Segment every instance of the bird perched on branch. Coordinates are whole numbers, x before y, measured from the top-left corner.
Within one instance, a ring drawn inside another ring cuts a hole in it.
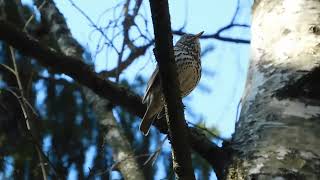
[[[185,97],[195,88],[199,81],[201,76],[201,69],[200,54],[201,50],[200,46],[199,37],[204,33],[202,32],[195,35],[188,34],[184,34],[177,42],[174,47],[174,52],[175,60],[177,67],[178,79],[180,84],[181,97]],[[158,66],[151,76],[148,82],[145,94],[143,98],[142,103],[147,104],[147,109],[141,122],[140,126],[140,130],[144,135],[148,134],[151,126],[156,115],[160,116],[159,114],[164,106],[164,98],[161,87],[160,82],[159,71]]]

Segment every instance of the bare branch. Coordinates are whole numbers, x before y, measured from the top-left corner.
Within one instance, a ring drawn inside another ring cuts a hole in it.
[[[126,137],[120,126],[118,124],[113,114],[111,106],[113,107],[109,101],[105,99],[100,98],[93,92],[89,89],[84,87],[83,90],[85,97],[89,103],[91,103],[96,116],[99,121],[99,126],[101,127],[104,138],[112,148],[113,152],[113,156],[114,160],[120,162],[125,159],[127,159],[127,162],[118,163],[117,167],[120,171],[125,179],[144,179],[142,171],[139,167],[137,162],[135,158],[130,158],[134,153],[131,148],[130,143]],[[70,31],[59,33],[59,29],[68,29],[64,27],[67,25],[63,16],[59,14],[58,10],[52,1],[51,6],[53,7],[50,12],[55,14],[55,18],[62,20],[58,23],[52,23],[48,24],[50,31],[55,37],[55,39],[61,39],[57,43],[61,51],[66,54],[81,59],[83,54],[79,53],[75,53],[69,54],[62,48],[65,42],[73,41],[76,43],[78,42],[71,36],[64,36],[65,33],[71,34]],[[119,59],[122,60],[122,54],[124,50],[124,46],[123,46],[119,55]],[[47,12],[42,12],[43,18],[50,19],[46,13]],[[69,48],[73,49],[78,46],[73,47],[71,43]],[[142,50],[146,50],[146,48],[142,48]],[[107,110],[106,107],[110,107]]]
[[[109,38],[101,27],[98,27],[90,17],[79,7],[72,1],[74,0],[69,0],[69,1],[74,8],[78,10],[81,14],[82,15],[88,20],[92,27],[94,27],[97,31],[101,33],[101,34],[105,39],[106,41],[107,39],[107,44],[111,46],[117,53],[118,54],[120,53],[118,49],[113,45],[113,40],[109,39]]]
[[[160,143],[157,148],[149,157],[143,164],[144,166],[150,162],[151,162],[151,163],[153,166],[157,158],[161,152],[163,145],[168,138],[168,134]]]
[[[249,44],[250,42],[250,40],[234,38],[221,36],[220,34],[216,33],[212,34],[206,34],[201,36],[200,38],[203,39],[214,39],[228,42],[239,43]],[[187,32],[179,31],[173,31],[173,34],[178,35],[182,35],[186,33]],[[232,27],[227,28],[229,29]]]
[[[230,23],[230,24],[219,29],[215,34],[216,34],[220,35],[222,32],[230,29],[236,27],[242,27],[249,28],[250,26],[246,24],[242,24]]]
[[[227,140],[214,133],[207,128],[205,127],[203,127],[194,123],[190,122],[187,123],[190,124],[194,127],[208,133],[209,134],[215,138],[223,141],[227,141]]]
[[[12,73],[15,75],[18,86],[18,91],[19,89],[20,96],[16,93],[9,89],[5,89],[9,92],[16,97],[20,105],[21,110],[23,114],[24,119],[26,123],[27,129],[27,133],[30,137],[33,144],[34,145],[38,155],[40,163],[40,165],[43,177],[44,180],[47,180],[48,175],[45,168],[45,162],[43,161],[47,161],[56,176],[60,178],[60,175],[58,174],[56,169],[49,159],[42,150],[41,146],[39,144],[39,140],[37,140],[35,136],[32,132],[35,129],[32,129],[30,123],[30,119],[31,119],[27,109],[28,105],[33,112],[34,113],[35,112],[33,108],[24,96],[24,90],[22,86],[17,66],[15,56],[14,50],[10,45],[9,49],[10,49],[11,58],[13,63],[14,69],[11,70],[15,71]]]
[[[241,43],[248,44],[250,43],[250,40],[242,39],[238,38],[234,38],[221,36],[221,33],[227,30],[229,30],[235,27],[240,27],[249,28],[250,26],[246,24],[240,24],[235,22],[235,21],[240,9],[240,0],[237,1],[237,6],[234,14],[229,24],[221,28],[216,32],[212,34],[206,34],[201,36],[200,38],[203,39],[214,39],[222,41],[237,43]],[[181,28],[172,32],[177,35],[182,35],[186,33],[186,32],[183,31],[183,28]]]
[[[28,19],[25,24],[23,28],[23,31],[26,31],[28,26],[34,18],[35,16],[33,13]],[[41,10],[43,7],[47,2],[46,0],[42,2],[38,8],[38,10]]]
[[[108,99],[112,104],[120,106],[131,113],[140,117],[143,117],[146,107],[141,102],[141,98],[137,95],[126,88],[115,84],[111,81],[107,81],[99,77],[99,75],[93,72],[89,66],[85,64],[82,60],[77,58],[63,55],[54,50],[43,45],[17,28],[12,24],[3,20],[0,20],[0,39],[13,46],[18,50],[25,55],[33,57],[42,65],[59,73],[64,73],[83,85],[89,88],[101,97]],[[224,165],[222,160],[221,163],[215,164],[215,162],[219,160],[213,159],[212,156],[217,157],[225,157],[225,152],[209,140],[200,132],[193,128],[189,128],[189,136],[192,148],[210,163],[217,174],[222,172]],[[161,133],[167,134],[167,125],[164,120],[158,120],[155,125]]]
[[[130,65],[132,64],[132,62],[140,56],[145,54],[146,50],[154,43],[152,42],[148,44],[140,47],[135,48],[130,54],[127,58],[127,59],[123,61],[115,68],[111,70],[107,71],[103,71],[98,74],[103,78],[111,77],[115,77],[124,70]]]
[[[118,83],[120,73],[132,63],[138,57],[144,54],[146,50],[154,41],[148,39],[141,31],[139,27],[135,24],[134,19],[139,15],[138,13],[142,2],[141,0],[135,1],[135,5],[132,13],[129,13],[129,7],[132,0],[126,0],[122,8],[122,13],[117,17],[109,22],[108,26],[104,28],[99,27],[98,25],[94,23],[92,19],[71,0],[69,0],[72,6],[80,12],[89,22],[102,36],[102,37],[106,39],[108,46],[111,46],[113,50],[115,50],[118,55],[117,63],[117,67],[113,69],[108,71],[104,71],[101,74],[103,78],[110,77],[115,77]],[[134,44],[134,40],[129,37],[129,32],[132,26],[136,27],[141,35],[139,36],[149,41],[144,46],[138,47]],[[107,31],[110,27],[114,33],[117,22],[121,20],[123,18],[122,24],[122,28],[117,32],[110,38],[105,31]],[[121,47],[120,49],[117,49],[114,44],[114,39],[122,33],[123,37]],[[123,54],[127,46],[131,51],[131,53],[127,59],[123,61]],[[119,6],[113,7],[118,8]],[[114,26],[111,25],[114,24]],[[112,9],[107,9],[110,10]],[[98,44],[99,45],[100,41]]]

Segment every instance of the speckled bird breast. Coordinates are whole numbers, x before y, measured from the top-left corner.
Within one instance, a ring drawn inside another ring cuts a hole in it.
[[[177,67],[178,77],[180,84],[181,96],[183,97],[188,95],[196,86],[200,80],[201,76],[201,69],[200,56],[197,54],[193,53],[189,53],[190,51],[182,50],[178,48],[175,48],[175,56]]]

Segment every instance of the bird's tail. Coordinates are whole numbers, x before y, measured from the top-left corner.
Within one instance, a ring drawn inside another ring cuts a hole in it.
[[[154,120],[154,115],[152,114],[151,113],[150,109],[148,108],[143,118],[142,119],[141,124],[140,122],[140,126],[139,128],[142,133],[146,136],[148,135],[149,131]]]

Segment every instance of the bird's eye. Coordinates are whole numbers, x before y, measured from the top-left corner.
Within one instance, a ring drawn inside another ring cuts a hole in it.
[[[189,36],[188,35],[187,40],[191,41],[193,38],[193,36]]]

